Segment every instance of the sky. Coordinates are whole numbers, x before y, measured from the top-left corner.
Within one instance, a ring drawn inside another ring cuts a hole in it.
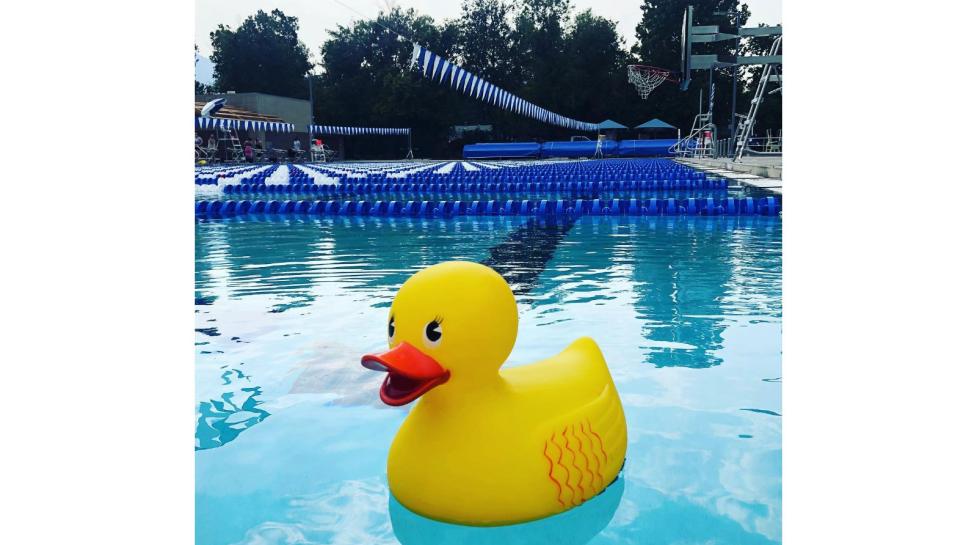
[[[208,34],[221,23],[236,29],[246,17],[261,9],[268,11],[276,8],[299,19],[299,38],[308,48],[315,64],[319,62],[319,48],[326,38],[325,29],[341,25],[348,26],[356,20],[374,17],[382,10],[395,6],[414,9],[420,13],[432,16],[437,21],[460,17],[462,0],[339,0],[344,4],[361,13],[357,13],[333,0],[196,0],[195,43],[199,46],[201,58],[196,66],[196,79],[204,83],[212,83],[212,65],[208,58],[212,51]],[[618,30],[629,46],[635,42],[634,30],[641,18],[640,0],[571,0],[575,13],[589,8],[596,14],[618,22]],[[747,0],[753,15],[747,25],[754,26],[760,23],[773,25],[782,23],[782,0]]]

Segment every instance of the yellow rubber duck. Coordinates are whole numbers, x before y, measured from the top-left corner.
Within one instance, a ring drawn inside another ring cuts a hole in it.
[[[435,520],[478,526],[505,525],[533,520],[566,511],[597,495],[615,480],[624,462],[627,440],[626,424],[621,402],[601,351],[590,337],[579,338],[556,356],[531,364],[499,370],[515,344],[518,320],[515,299],[506,281],[491,268],[476,263],[456,261],[431,266],[409,277],[395,297],[388,318],[389,352],[363,356],[362,366],[387,373],[380,390],[380,399],[389,405],[402,406],[420,397],[398,432],[389,451],[387,472],[391,493],[404,507]]]

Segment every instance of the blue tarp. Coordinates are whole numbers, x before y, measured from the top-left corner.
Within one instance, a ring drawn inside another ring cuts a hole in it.
[[[670,155],[669,148],[677,142],[677,139],[652,139],[648,140],[629,140],[621,141],[617,149],[617,155],[621,157],[643,157],[666,156]]]
[[[585,141],[565,142],[546,142],[542,145],[541,152],[541,157],[545,158],[556,157],[595,157],[597,150],[597,141]],[[603,142],[602,147],[602,152],[604,156],[611,156],[616,154],[617,146],[617,142],[609,140]]]
[[[540,152],[540,144],[533,142],[522,142],[518,143],[482,143],[466,145],[463,150],[463,158],[467,159],[512,158],[527,158],[538,157]]]

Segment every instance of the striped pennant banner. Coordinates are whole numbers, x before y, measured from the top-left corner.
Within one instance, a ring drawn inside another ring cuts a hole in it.
[[[256,131],[264,131],[288,133],[294,132],[295,128],[294,124],[286,123],[249,120],[227,119],[225,118],[195,117],[195,128],[203,130],[224,129],[233,130]]]
[[[513,95],[510,93],[471,73],[415,43],[413,53],[413,62],[422,76],[450,87],[466,95],[518,114],[533,118],[541,122],[581,131],[597,131],[597,124],[572,119],[547,110]]]
[[[309,125],[308,129],[312,134],[327,135],[342,135],[346,136],[369,135],[408,135],[412,132],[410,128],[391,128],[369,127],[332,126],[318,125]]]

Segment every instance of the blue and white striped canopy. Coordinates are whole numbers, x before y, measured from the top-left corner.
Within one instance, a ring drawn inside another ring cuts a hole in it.
[[[290,132],[294,132],[295,128],[295,124],[276,122],[230,119],[221,118],[199,117],[195,117],[195,127],[198,129],[207,130],[221,128],[250,131]]]
[[[412,132],[410,128],[390,128],[368,127],[331,126],[319,125],[309,125],[309,131],[314,134],[325,135],[344,135],[348,136],[365,135],[408,135]]]
[[[453,88],[465,94],[506,110],[530,117],[542,122],[576,130],[589,131],[597,131],[597,124],[584,122],[566,117],[547,110],[518,97],[473,74],[433,53],[429,50],[415,43],[413,53],[413,61],[422,76]]]

